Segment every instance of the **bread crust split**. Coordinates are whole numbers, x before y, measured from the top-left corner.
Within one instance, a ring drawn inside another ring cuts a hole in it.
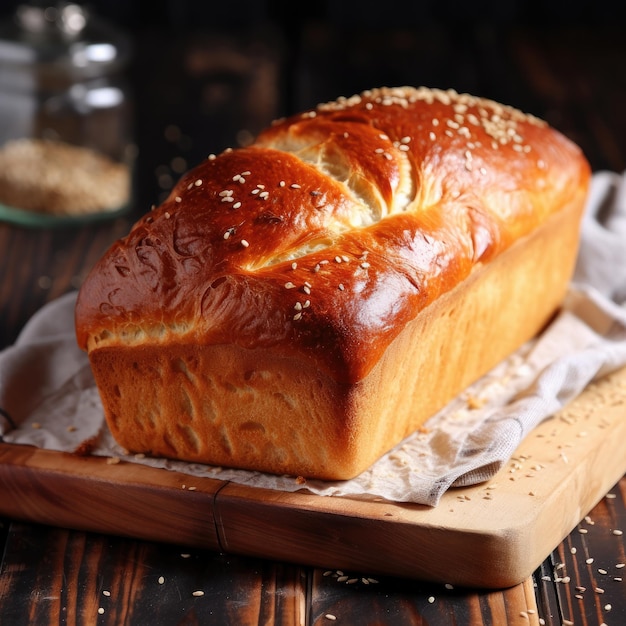
[[[80,290],[76,311],[77,342],[88,353],[109,426],[118,442],[130,451],[218,465],[332,480],[348,479],[363,471],[465,388],[545,326],[561,302],[573,271],[590,170],[579,148],[541,120],[495,102],[456,92],[404,87],[371,90],[274,123],[250,147],[230,150],[207,159],[183,177],[166,201],[137,222],[127,237],[114,244],[96,265]]]

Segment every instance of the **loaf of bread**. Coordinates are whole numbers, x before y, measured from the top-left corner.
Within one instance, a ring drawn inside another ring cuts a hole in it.
[[[381,88],[332,102],[273,124],[251,145],[210,156],[180,180],[167,200],[148,214],[96,264],[80,290],[76,311],[77,342],[87,351],[110,429],[118,442],[129,451],[210,464],[330,480],[350,479],[364,470],[469,385],[538,332],[558,309],[573,271],[590,170],[579,148],[544,122],[508,106],[466,94],[423,88]]]

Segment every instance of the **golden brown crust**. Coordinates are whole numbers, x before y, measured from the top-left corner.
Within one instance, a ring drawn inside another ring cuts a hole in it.
[[[275,359],[296,360],[339,385],[356,385],[367,378],[402,331],[434,302],[495,261],[516,242],[525,240],[567,206],[576,227],[588,185],[589,166],[578,148],[540,120],[494,102],[448,91],[405,88],[372,90],[275,123],[251,146],[210,157],[182,179],[165,203],[140,220],[126,238],[114,245],[92,272],[80,292],[76,313],[78,342],[94,358],[117,347],[166,350],[182,346],[232,346],[233,350],[269,351]],[[575,247],[557,261],[561,292],[568,280]],[[542,319],[555,308],[551,302]]]

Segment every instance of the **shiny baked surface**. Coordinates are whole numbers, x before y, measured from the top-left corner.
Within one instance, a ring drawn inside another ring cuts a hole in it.
[[[270,347],[277,352],[314,354],[317,364],[338,379],[351,383],[364,377],[404,326],[429,304],[535,228],[584,191],[589,174],[588,165],[577,146],[538,119],[492,101],[450,91],[402,88],[372,90],[351,98],[319,105],[316,109],[275,123],[251,146],[211,156],[182,178],[166,202],[142,218],[127,237],[114,245],[94,269],[81,290],[77,310],[77,337],[82,348],[179,341],[206,344],[234,343],[243,348]]]

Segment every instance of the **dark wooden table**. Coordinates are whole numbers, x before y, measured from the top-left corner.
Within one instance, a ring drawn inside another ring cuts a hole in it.
[[[79,286],[83,277],[107,246],[127,231],[135,217],[157,202],[179,173],[181,158],[189,167],[209,153],[245,141],[275,116],[376,85],[409,84],[451,87],[513,104],[546,119],[583,146],[594,170],[626,170],[626,54],[620,25],[608,23],[527,28],[484,23],[383,28],[364,25],[360,29],[311,21],[287,35],[276,25],[229,35],[198,32],[186,37],[147,30],[138,36],[132,78],[136,93],[138,160],[136,205],[129,215],[113,221],[42,230],[0,223],[0,348],[11,344],[27,319],[45,303]],[[327,572],[293,562],[283,563],[41,525],[28,521],[0,519],[0,624],[10,626],[49,624],[328,624],[603,624],[614,626],[626,623],[625,542],[614,530],[626,528],[626,477],[604,497],[573,532],[550,554],[531,578],[516,587],[495,591],[455,589],[406,579],[372,578],[369,572],[345,572],[351,582]]]

